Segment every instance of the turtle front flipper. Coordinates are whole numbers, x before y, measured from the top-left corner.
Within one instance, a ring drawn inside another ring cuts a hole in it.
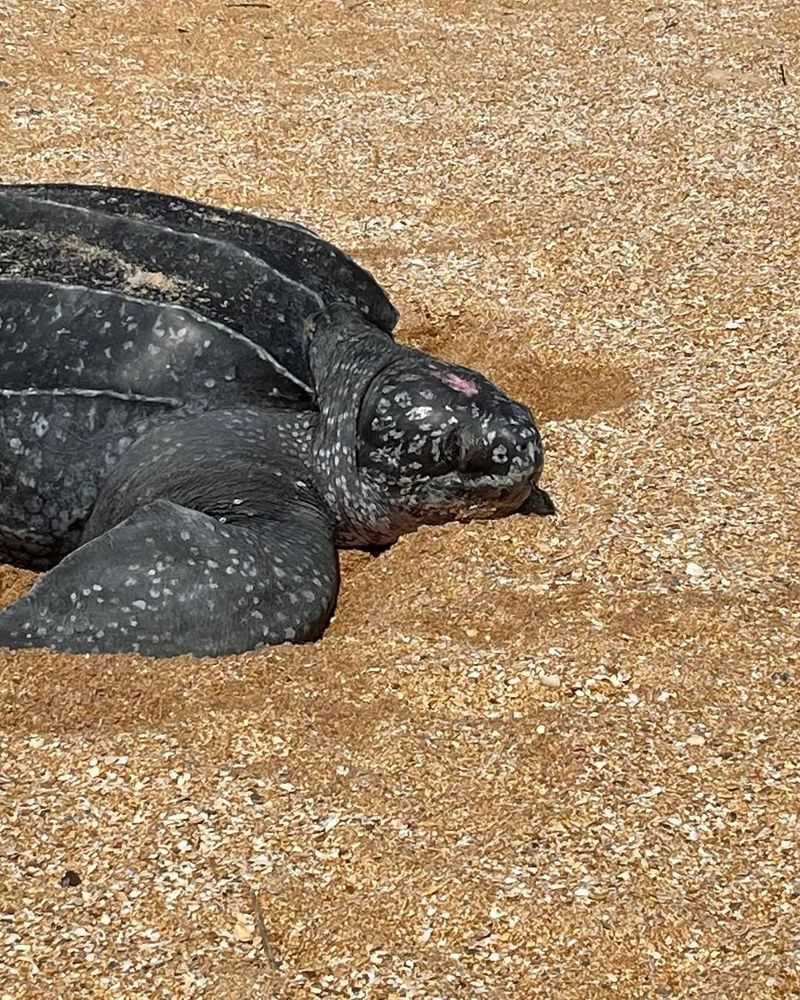
[[[338,591],[338,562],[329,524],[323,513],[307,506],[279,511],[235,523],[159,498],[134,511],[125,520],[81,545],[41,578],[27,595],[0,613],[0,647],[47,647],[68,652],[134,652],[161,657],[188,653],[198,656],[233,654],[268,644],[311,641],[320,636],[331,616]]]

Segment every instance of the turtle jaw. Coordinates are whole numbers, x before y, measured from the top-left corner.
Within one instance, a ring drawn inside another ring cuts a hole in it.
[[[493,520],[519,513],[555,514],[555,507],[549,496],[529,475],[511,476],[472,476],[452,471],[447,475],[416,482],[405,495],[396,495],[394,507],[394,523],[403,527],[400,533],[411,531],[423,524],[440,524],[452,521],[464,523],[479,520]]]

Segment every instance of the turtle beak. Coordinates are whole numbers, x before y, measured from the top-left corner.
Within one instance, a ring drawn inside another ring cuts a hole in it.
[[[528,515],[533,514],[544,516],[556,515],[557,511],[555,505],[547,492],[534,484],[532,488],[529,496],[515,512],[516,513]]]

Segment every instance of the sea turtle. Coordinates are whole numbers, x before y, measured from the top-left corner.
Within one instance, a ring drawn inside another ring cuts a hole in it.
[[[44,646],[67,651],[216,655],[320,637],[334,609],[339,582],[338,547],[383,547],[420,525],[521,513],[552,514],[554,505],[538,484],[544,454],[532,413],[479,374],[394,342],[397,312],[370,274],[337,249],[300,225],[214,208],[177,197],[132,189],[67,185],[0,185],[0,561],[47,571],[27,595],[0,613],[0,647]]]

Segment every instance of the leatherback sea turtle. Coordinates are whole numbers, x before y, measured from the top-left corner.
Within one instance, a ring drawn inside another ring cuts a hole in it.
[[[71,185],[0,185],[0,561],[47,571],[27,595],[0,613],[0,647],[44,646],[67,651],[137,651],[152,655],[213,655],[320,637],[334,609],[339,581],[337,547],[382,547],[423,524],[524,513],[552,514],[554,505],[538,484],[544,453],[532,414],[479,374],[394,342],[396,311],[373,277],[336,248],[301,226],[139,190]]]

